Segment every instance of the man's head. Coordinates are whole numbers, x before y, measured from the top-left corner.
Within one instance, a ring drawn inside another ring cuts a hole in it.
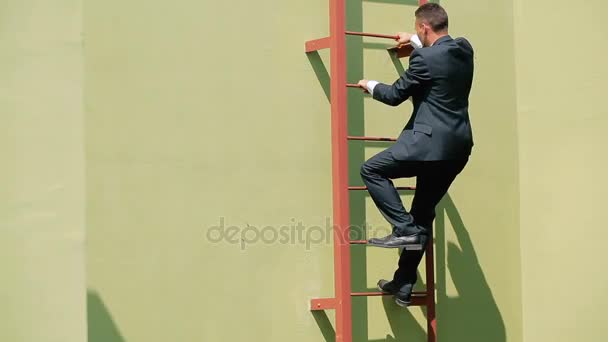
[[[415,24],[415,28],[418,36],[425,47],[430,46],[434,43],[436,39],[444,35],[448,34],[448,17],[447,13],[439,4],[433,3],[426,3],[418,8],[415,13],[416,20]]]

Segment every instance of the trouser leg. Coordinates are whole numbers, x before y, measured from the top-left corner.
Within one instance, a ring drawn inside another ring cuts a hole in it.
[[[412,208],[411,212],[417,225],[425,227],[429,232],[426,243],[432,243],[432,226],[435,215],[435,207],[446,193],[449,187],[455,178],[462,170],[466,164],[467,160],[460,161],[449,161],[427,162],[422,166],[416,182],[416,192],[412,204]],[[417,280],[417,268],[422,258],[425,248],[418,250],[413,251],[403,250],[399,259],[398,268],[394,274],[394,281],[398,284],[414,284]]]
[[[417,175],[421,162],[411,161],[399,161],[394,159],[389,149],[379,153],[364,163],[361,168],[361,176],[368,189],[370,195],[378,209],[388,222],[392,225],[394,233],[399,236],[419,233],[420,229],[416,225],[412,216],[404,207],[400,197],[391,180],[397,178],[413,177]]]

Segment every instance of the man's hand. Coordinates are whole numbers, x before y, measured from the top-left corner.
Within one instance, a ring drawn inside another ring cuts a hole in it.
[[[411,38],[413,35],[413,34],[405,32],[398,32],[397,35],[399,38],[397,39],[398,45],[409,43]]]
[[[369,95],[369,92],[367,88],[368,80],[360,80],[358,83],[358,84],[364,91],[364,93],[368,93]]]

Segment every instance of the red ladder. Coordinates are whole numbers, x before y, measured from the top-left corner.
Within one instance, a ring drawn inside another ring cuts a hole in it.
[[[366,190],[366,186],[348,186],[348,140],[381,141],[395,141],[395,138],[356,136],[349,136],[347,129],[347,87],[358,87],[358,85],[346,83],[346,35],[353,35],[393,39],[397,40],[398,36],[346,31],[345,0],[330,0],[330,36],[306,42],[305,49],[307,53],[327,48],[330,48],[330,81],[332,165],[333,207],[334,241],[334,262],[335,298],[319,298],[311,300],[311,310],[323,310],[332,309],[336,311],[335,328],[336,342],[352,342],[352,296],[382,296],[381,292],[351,292],[350,245],[355,244],[367,244],[366,240],[352,241],[348,239],[350,222],[349,190]],[[412,293],[412,306],[427,306],[427,333],[429,342],[437,342],[435,306],[434,256],[433,242],[427,244],[426,255],[426,291]],[[412,50],[410,45],[390,49],[399,58],[409,56]],[[398,190],[413,190],[413,187],[399,187]],[[428,0],[419,0],[419,5],[425,4]]]

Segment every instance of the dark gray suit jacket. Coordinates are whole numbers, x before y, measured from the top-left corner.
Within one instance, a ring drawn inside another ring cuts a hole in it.
[[[410,56],[408,69],[391,85],[378,83],[373,90],[373,98],[391,106],[396,106],[411,97],[414,107],[412,115],[396,142],[390,149],[395,159],[423,161],[466,159],[470,155],[473,144],[472,132],[468,112],[468,100],[473,78],[473,48],[465,38],[453,39],[449,36],[442,36],[430,47],[415,49]]]

